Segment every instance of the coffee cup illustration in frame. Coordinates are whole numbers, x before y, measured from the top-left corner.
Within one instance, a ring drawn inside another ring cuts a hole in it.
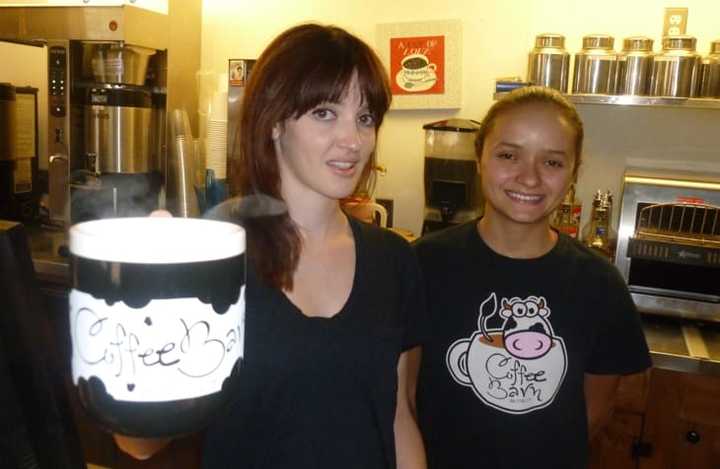
[[[425,36],[421,37],[395,38],[391,39],[391,86],[394,94],[443,94],[445,90],[444,47],[444,36]]]
[[[427,22],[382,24],[377,27],[378,48],[381,58],[387,67],[393,99],[392,109],[446,109],[460,107],[460,79],[462,72],[460,46],[461,24],[459,20],[440,20]]]

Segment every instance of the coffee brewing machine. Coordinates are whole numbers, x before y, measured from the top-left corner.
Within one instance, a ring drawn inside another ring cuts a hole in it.
[[[191,27],[183,41],[171,41],[170,15],[120,3],[116,6],[38,7],[0,7],[0,40],[47,48],[47,91],[47,126],[48,210],[50,223],[61,226],[95,218],[144,215],[162,205],[168,176],[166,117],[168,108],[183,108],[194,116],[197,92],[192,76],[199,67],[199,41],[192,40],[194,31]],[[169,59],[174,60],[169,72]]]
[[[478,217],[482,209],[482,200],[479,175],[476,162],[474,142],[481,124],[475,120],[457,119],[449,119],[424,125],[425,135],[424,183],[425,197],[425,212],[422,230],[423,234],[465,222]]]

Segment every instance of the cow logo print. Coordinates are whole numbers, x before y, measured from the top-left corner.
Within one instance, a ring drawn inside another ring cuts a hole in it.
[[[478,328],[470,337],[456,340],[449,348],[446,355],[446,364],[452,377],[457,383],[471,388],[479,399],[486,404],[501,411],[513,414],[523,414],[544,408],[552,403],[564,380],[568,361],[564,340],[555,334],[550,320],[551,310],[547,300],[540,296],[501,298],[498,306],[496,293],[492,293],[479,305]]]

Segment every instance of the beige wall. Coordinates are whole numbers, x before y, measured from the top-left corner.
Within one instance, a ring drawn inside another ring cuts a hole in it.
[[[705,0],[686,0],[669,4],[658,0],[449,0],[440,9],[438,0],[349,0],[342,2],[335,0],[238,0],[234,1],[204,0],[202,62],[203,70],[225,72],[228,58],[254,58],[273,37],[287,27],[305,21],[336,23],[375,45],[375,26],[379,23],[441,19],[461,19],[463,26],[462,108],[448,111],[391,111],[381,132],[378,152],[380,160],[389,171],[380,181],[376,195],[395,199],[395,224],[419,232],[424,208],[422,184],[423,138],[422,124],[449,117],[480,118],[491,103],[495,76],[525,75],[527,54],[537,33],[558,32],[567,36],[567,48],[571,53],[579,50],[583,34],[602,32],[616,36],[616,49],[624,36],[645,35],[655,38],[658,51],[665,6],[685,6],[689,8],[688,33],[697,36],[700,53],[707,53],[710,39],[720,38],[720,2]],[[619,191],[619,179],[629,157],[634,164],[677,165],[677,161],[689,161],[699,169],[720,171],[720,131],[720,111],[623,109],[583,105],[580,109],[588,127],[587,162],[580,180],[580,195],[588,207],[592,192],[600,187]]]

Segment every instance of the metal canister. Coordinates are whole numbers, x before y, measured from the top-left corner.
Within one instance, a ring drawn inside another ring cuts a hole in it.
[[[641,36],[624,38],[622,52],[617,56],[616,94],[621,95],[635,95],[644,96],[649,94],[650,86],[650,76],[653,60],[653,39]]]
[[[89,169],[93,169],[98,173],[143,173],[157,170],[157,160],[153,158],[152,115],[151,96],[149,92],[142,89],[124,88],[93,88],[89,90],[86,106],[86,142]]]
[[[702,59],[700,71],[700,81],[698,97],[720,98],[720,39],[711,42],[710,54]]]
[[[614,37],[603,34],[594,34],[583,37],[583,49],[575,55],[573,79],[573,93],[586,94],[614,94],[617,59],[617,55],[614,50]]]
[[[564,49],[565,37],[559,34],[545,33],[536,36],[534,49],[530,51],[528,60],[527,79],[532,84],[554,88],[562,92],[566,92],[568,88],[569,62],[569,53]]]
[[[8,83],[0,83],[0,160],[11,160],[15,158],[16,115],[16,94],[15,87]]]
[[[691,97],[696,96],[701,58],[696,52],[696,38],[688,35],[663,36],[662,45],[663,52],[655,56],[653,63],[651,77],[651,95],[655,96],[678,97]]]

